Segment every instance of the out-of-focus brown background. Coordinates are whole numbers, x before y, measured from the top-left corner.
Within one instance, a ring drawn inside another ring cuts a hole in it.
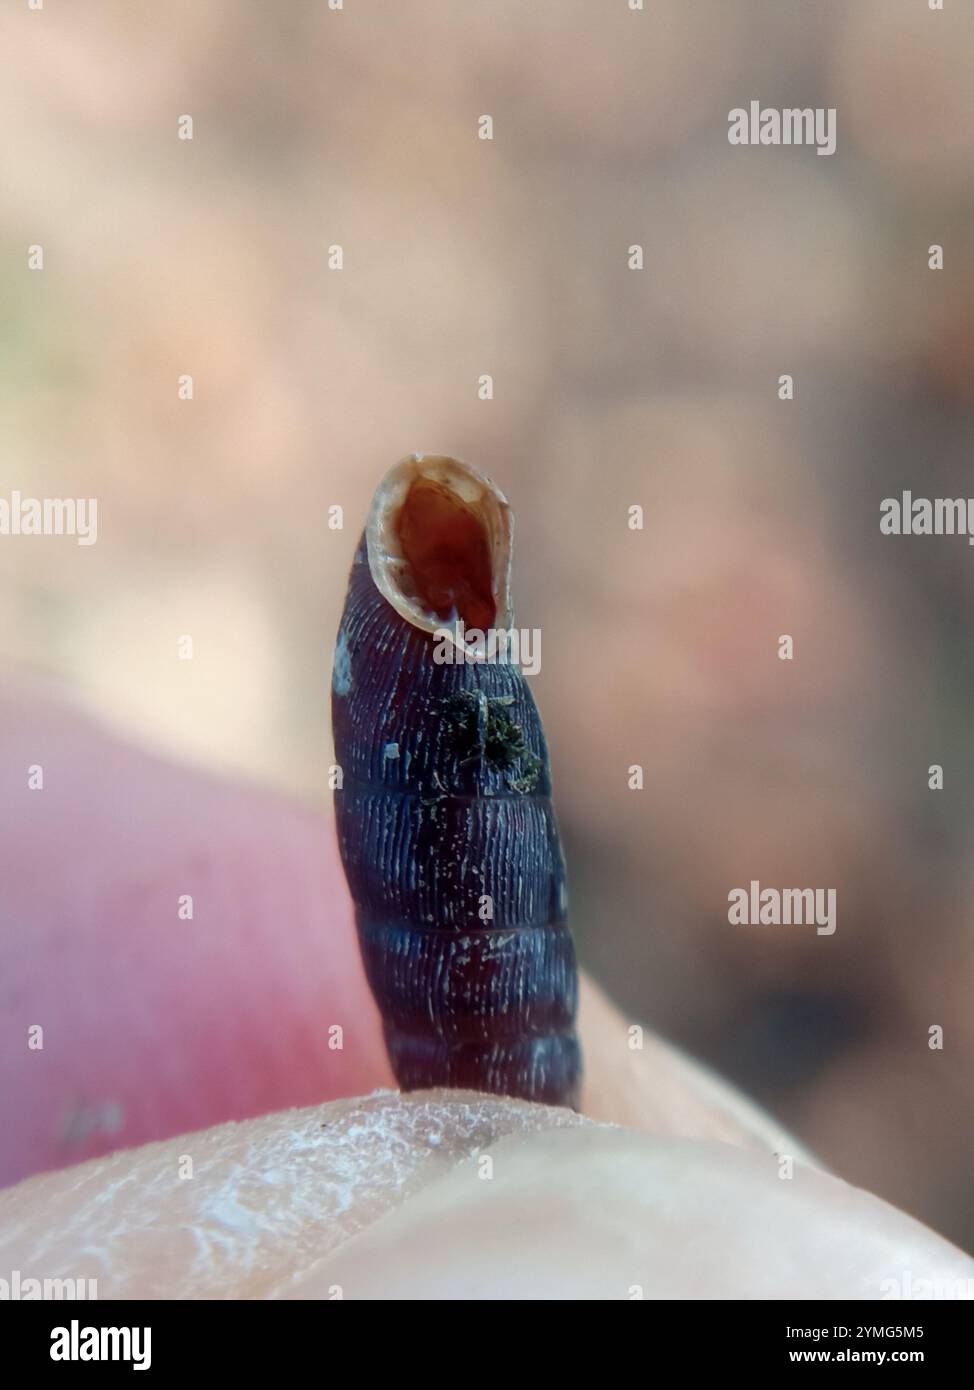
[[[766,1102],[839,1172],[974,1245],[972,1081],[974,554],[963,538],[882,538],[878,505],[888,495],[969,496],[974,394],[974,7],[951,0],[937,13],[918,0],[650,0],[641,13],[611,0],[348,0],[340,12],[307,0],[93,0],[30,11],[25,0],[0,17],[4,193],[0,224],[0,492],[98,497],[98,545],[49,540],[0,543],[0,651],[9,663],[61,676],[85,703],[144,745],[328,805],[330,650],[355,539],[378,475],[410,449],[459,455],[495,476],[516,507],[518,621],[544,632],[536,691],[549,732],[581,957],[626,1010],[711,1062]],[[727,111],[750,102],[837,108],[837,153],[728,144]],[[837,889],[838,931],[728,925],[727,892],[749,882]],[[44,245],[44,273],[27,272],[28,245]],[[778,400],[780,374],[794,374],[797,400]],[[630,763],[646,767],[644,791],[627,789]],[[945,789],[928,790],[929,764],[944,764]],[[327,529],[327,508],[345,507],[345,531]],[[930,244],[945,246],[945,270],[928,270]],[[796,641],[792,664],[776,657],[781,633]],[[645,507],[645,531],[627,529],[631,504]],[[176,660],[182,633],[194,636],[194,661]],[[480,115],[493,116],[494,141],[477,139]],[[193,116],[194,140],[176,138],[180,115]],[[477,398],[480,374],[493,376],[494,400]],[[176,394],[181,374],[195,378],[191,403]],[[639,243],[646,269],[628,269],[628,247]],[[927,1047],[931,1025],[944,1027],[944,1050]]]

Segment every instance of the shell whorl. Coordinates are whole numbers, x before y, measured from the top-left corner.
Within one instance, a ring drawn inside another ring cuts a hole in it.
[[[574,1026],[577,987],[574,953],[568,928],[565,871],[552,805],[547,746],[533,698],[518,666],[497,661],[437,662],[433,630],[452,627],[459,612],[438,623],[423,610],[423,585],[437,593],[452,573],[437,549],[428,576],[411,574],[394,525],[411,487],[458,490],[461,538],[467,539],[470,514],[483,527],[497,627],[510,627],[510,516],[506,501],[486,478],[454,460],[425,460],[412,455],[382,480],[354,560],[336,648],[332,700],[336,755],[343,774],[335,808],[341,854],[352,897],[365,969],[380,1010],[392,1066],[402,1087],[461,1086],[551,1103],[576,1101],[580,1061]],[[484,576],[474,573],[472,590],[461,573],[456,586],[460,604],[487,602]],[[443,500],[437,491],[428,494],[434,511]]]

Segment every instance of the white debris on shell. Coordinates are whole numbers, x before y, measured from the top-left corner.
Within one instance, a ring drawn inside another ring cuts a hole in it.
[[[334,659],[332,683],[335,694],[341,697],[347,696],[351,688],[351,671],[350,660],[344,633],[340,633],[336,647]]]

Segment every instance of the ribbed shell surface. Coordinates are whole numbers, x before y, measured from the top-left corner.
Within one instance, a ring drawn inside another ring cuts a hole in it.
[[[565,870],[553,811],[547,747],[535,704],[519,667],[502,662],[436,663],[435,638],[402,618],[379,593],[371,577],[363,536],[354,560],[335,655],[332,700],[335,747],[343,783],[334,796],[340,849],[351,893],[367,977],[382,1014],[389,1057],[403,1089],[439,1086],[471,1088],[554,1104],[576,1104],[581,1061],[574,1029],[577,989],[574,952],[568,927]],[[480,738],[487,711],[518,731],[514,743],[492,754]],[[493,916],[484,921],[485,901]]]

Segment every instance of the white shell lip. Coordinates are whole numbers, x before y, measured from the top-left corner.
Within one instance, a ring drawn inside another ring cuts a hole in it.
[[[366,546],[371,577],[380,593],[404,619],[418,629],[432,633],[447,633],[456,648],[468,658],[486,659],[488,642],[468,643],[461,638],[459,621],[442,620],[430,614],[410,595],[409,567],[402,553],[396,520],[412,483],[421,477],[440,483],[478,512],[486,528],[491,557],[492,593],[496,609],[495,630],[511,631],[514,621],[510,582],[513,544],[513,515],[506,497],[490,479],[470,465],[448,456],[415,453],[405,456],[386,473],[375,491],[366,526]]]

